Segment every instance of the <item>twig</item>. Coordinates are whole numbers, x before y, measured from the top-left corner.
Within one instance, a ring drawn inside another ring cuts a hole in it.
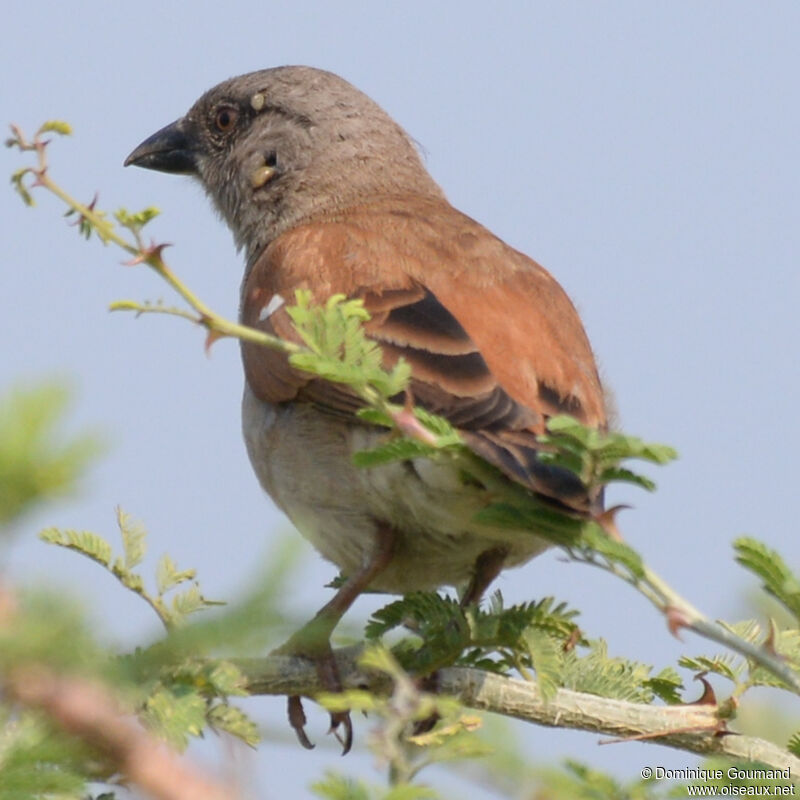
[[[123,301],[112,305],[113,310],[132,310],[138,313],[159,313],[180,316],[203,326],[209,331],[209,342],[222,337],[233,337],[265,346],[290,355],[306,351],[302,346],[227,320],[201,301],[169,268],[161,256],[165,245],[143,245],[140,233],[141,224],[126,222],[136,241],[129,242],[115,232],[113,224],[91,204],[79,203],[49,178],[46,156],[47,141],[40,135],[49,129],[45,125],[30,142],[18,127],[12,126],[13,138],[8,143],[36,153],[37,165],[18,171],[14,179],[25,198],[26,192],[21,180],[28,171],[34,176],[34,185],[48,189],[79,215],[81,221],[94,230],[103,242],[116,244],[134,257],[130,264],[143,263],[151,267],[185,300],[195,313],[180,309]],[[645,566],[641,575],[633,575],[612,561],[606,563],[585,557],[564,547],[570,558],[602,567],[628,582],[663,612],[673,633],[683,627],[688,627],[703,637],[717,642],[765,668],[778,677],[796,692],[800,694],[800,676],[779,656],[736,635],[702,614],[650,569]],[[355,390],[366,403],[383,411],[407,434],[423,439],[427,431],[403,428],[407,416],[406,409],[390,404],[369,386],[363,386]],[[507,481],[495,481],[492,490],[503,496],[513,498],[526,490]],[[467,464],[481,473],[477,458],[466,454]],[[491,483],[491,471],[483,468],[483,475]]]
[[[553,700],[544,701],[535,683],[510,678],[470,668],[452,667],[437,671],[437,692],[455,697],[467,707],[487,711],[541,725],[589,731],[624,740],[637,737],[682,750],[705,755],[716,754],[765,764],[777,769],[789,768],[793,776],[800,776],[800,760],[784,749],[767,740],[730,733],[720,734],[721,722],[716,705],[658,706],[627,702],[559,688]],[[246,690],[255,695],[300,695],[311,696],[324,691],[313,665],[301,659],[282,656],[271,656],[260,659],[241,659],[234,661],[246,676]],[[361,688],[385,696],[391,693],[392,683],[387,675],[365,671],[356,664],[361,648],[351,647],[334,651],[345,689]]]

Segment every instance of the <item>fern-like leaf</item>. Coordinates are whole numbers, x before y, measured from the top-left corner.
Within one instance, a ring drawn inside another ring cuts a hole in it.
[[[124,560],[124,569],[129,570],[139,565],[145,556],[147,547],[146,543],[147,532],[142,523],[134,519],[120,507],[117,507],[117,520],[123,544]]]
[[[223,731],[238,738],[252,747],[257,746],[261,740],[260,732],[257,724],[242,710],[226,703],[222,703],[212,706],[209,710],[207,716],[208,723],[215,729]]]
[[[544,632],[533,628],[526,631],[523,637],[527,653],[536,672],[536,682],[543,699],[547,701],[554,698],[562,679],[562,668],[563,652],[560,643]]]
[[[800,731],[793,734],[790,738],[787,744],[787,749],[794,755],[800,759]]]
[[[150,729],[177,749],[182,750],[187,746],[189,738],[199,736],[202,732],[206,718],[206,700],[197,691],[184,691],[179,695],[161,686],[145,702],[142,717]]]
[[[643,681],[643,686],[648,690],[665,702],[671,705],[679,704],[683,702],[679,691],[684,688],[682,681],[678,673],[671,667],[666,667],[656,675]]]
[[[353,463],[357,466],[363,468],[369,468],[400,460],[412,460],[416,458],[421,458],[435,456],[438,449],[415,439],[403,438],[391,438],[373,449],[356,452],[353,456]]]
[[[734,542],[736,561],[763,580],[763,589],[784,605],[800,624],[800,580],[790,569],[779,553],[755,539],[743,537]]]
[[[608,655],[607,644],[603,639],[591,641],[589,654],[582,656],[574,650],[565,655],[562,678],[564,686],[573,690],[633,702],[650,702],[653,697],[653,689],[648,684],[651,667],[644,664]]]
[[[104,539],[98,535],[88,531],[78,531],[70,529],[61,529],[53,527],[42,530],[38,537],[46,542],[73,550],[95,561],[105,567],[109,568],[111,563],[112,549],[110,544]]]
[[[681,667],[697,672],[710,672],[726,678],[737,684],[744,667],[733,655],[725,655],[703,656],[681,656],[678,662]]]
[[[192,569],[184,570],[178,570],[177,566],[173,560],[169,555],[164,554],[160,560],[157,567],[156,576],[158,591],[161,596],[171,589],[184,582],[189,581],[194,579],[196,575],[196,570]]]

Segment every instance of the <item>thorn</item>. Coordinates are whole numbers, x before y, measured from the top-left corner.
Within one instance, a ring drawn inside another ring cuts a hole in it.
[[[216,341],[227,337],[227,335],[215,330],[211,329],[208,332],[204,345],[204,350],[207,357],[210,357],[211,353],[211,348]]]
[[[438,437],[421,424],[414,414],[414,399],[413,394],[410,388],[406,388],[405,392],[403,409],[391,415],[393,421],[401,433],[406,436],[417,440],[434,447],[438,445]]]
[[[305,726],[307,721],[300,695],[290,695],[288,698],[288,704],[287,709],[289,722],[296,734],[301,745],[307,749],[314,749],[315,745],[309,740],[305,732]]]
[[[694,679],[700,681],[704,688],[703,693],[699,699],[691,703],[685,704],[690,706],[703,705],[718,705],[716,697],[713,688],[709,682],[705,677],[706,673],[705,671],[694,676]]]
[[[402,434],[410,438],[415,439],[433,447],[438,446],[438,437],[421,424],[410,409],[406,408],[392,414],[393,421]]]
[[[720,720],[716,729],[712,735],[716,738],[721,738],[727,736],[736,736],[740,735],[738,732],[732,731],[727,728],[726,720]]]
[[[155,258],[160,259],[162,253],[165,248],[172,246],[171,243],[165,243],[157,244],[152,240],[150,247],[143,247],[137,255],[132,260],[121,262],[126,266],[134,266],[143,263],[148,263]]]
[[[769,623],[769,629],[763,643],[764,648],[772,655],[778,655],[778,654],[775,648],[775,643],[777,631],[777,625],[774,619],[770,616]]]
[[[632,508],[630,505],[620,504],[606,509],[595,517],[595,521],[600,525],[608,536],[613,540],[619,542],[623,542],[623,538],[616,524],[616,516],[619,511]]]
[[[770,617],[769,620],[769,629],[763,643],[763,646],[766,651],[775,658],[785,663],[788,663],[788,658],[777,650],[776,646],[776,642],[780,632],[778,625],[774,618]]]
[[[70,226],[75,227],[80,227],[86,223],[86,218],[83,214],[79,214],[76,220],[70,223]],[[98,193],[96,192],[90,202],[86,204],[86,208],[90,211],[94,211],[99,197]],[[75,209],[70,209],[64,216],[71,216],[73,213],[77,213]],[[42,185],[38,180],[32,185]]]
[[[161,255],[163,250],[173,245],[170,243],[163,243],[157,244],[152,239],[149,247],[144,249],[143,252],[146,256],[148,261],[154,258],[161,259]]]
[[[666,606],[665,614],[669,631],[676,638],[682,641],[679,633],[680,629],[689,626],[689,622],[684,611],[674,606]]]
[[[646,741],[674,735],[693,734],[697,734],[701,735],[710,733],[715,737],[720,737],[728,735],[739,735],[735,732],[727,730],[724,721],[721,721],[713,727],[703,726],[690,726],[675,728],[667,728],[657,731],[615,738],[598,740],[598,744],[603,745],[632,742],[633,741]]]

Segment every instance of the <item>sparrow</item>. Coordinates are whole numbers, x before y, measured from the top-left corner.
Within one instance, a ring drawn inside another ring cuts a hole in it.
[[[416,404],[449,420],[475,454],[552,506],[572,514],[597,515],[602,511],[602,496],[590,493],[571,472],[542,462],[538,440],[551,416],[567,413],[589,427],[607,429],[606,403],[592,350],[576,309],[555,279],[541,266],[453,207],[426,169],[413,140],[379,105],[339,76],[307,66],[283,66],[234,77],[205,92],[183,117],[146,138],[126,159],[125,164],[197,178],[231,231],[245,262],[240,299],[240,322],[287,340],[301,342],[287,312],[300,288],[321,304],[335,294],[361,299],[370,316],[364,331],[381,347],[387,367],[404,358],[411,366],[410,396]],[[241,421],[250,462],[265,491],[323,557],[339,567],[346,580],[313,620],[287,643],[287,651],[313,660],[326,687],[341,690],[329,642],[333,628],[364,589],[400,594],[449,586],[460,587],[462,604],[475,603],[502,569],[523,564],[549,546],[531,531],[510,531],[473,520],[485,498],[448,463],[421,458],[364,469],[353,465],[353,454],[385,442],[386,430],[357,419],[358,399],[346,388],[292,368],[283,354],[243,341],[244,390]],[[307,747],[299,698],[290,698],[290,721]],[[353,737],[348,714],[333,714],[332,729],[342,728],[346,752]]]

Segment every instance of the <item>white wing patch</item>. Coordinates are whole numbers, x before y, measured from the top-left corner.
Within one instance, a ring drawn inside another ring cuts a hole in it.
[[[271,315],[284,305],[285,301],[283,297],[279,294],[275,294],[270,300],[261,310],[258,318],[260,322],[262,322],[269,318]]]

